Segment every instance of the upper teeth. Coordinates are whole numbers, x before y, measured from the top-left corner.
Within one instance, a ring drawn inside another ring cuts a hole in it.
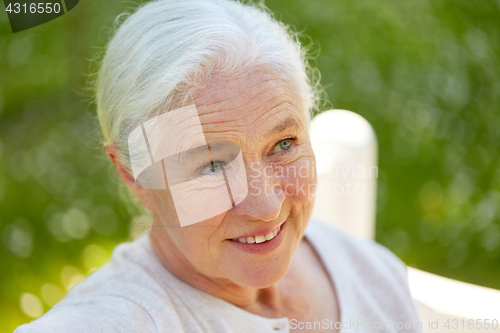
[[[275,237],[279,230],[280,226],[279,226],[267,234],[266,235],[252,236],[247,237],[243,238],[234,238],[231,240],[235,241],[238,241],[242,243],[261,243],[265,241],[269,241]]]

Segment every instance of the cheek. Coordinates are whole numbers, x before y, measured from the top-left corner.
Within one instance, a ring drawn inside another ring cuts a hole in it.
[[[284,171],[280,178],[281,185],[287,197],[292,197],[294,200],[303,205],[309,205],[313,203],[317,182],[316,171],[314,158],[302,158],[290,165],[283,168]]]
[[[180,227],[173,230],[171,236],[175,245],[188,261],[195,267],[197,271],[201,272],[206,275],[217,275],[221,255],[220,251],[221,247],[221,238],[219,225],[221,224],[223,217],[218,216],[211,219],[192,225],[184,227]]]
[[[217,257],[217,249],[216,245],[219,238],[219,226],[223,219],[225,214],[221,214],[214,217],[195,224],[185,226],[181,226],[178,218],[172,198],[168,190],[164,190],[156,195],[155,202],[159,209],[156,212],[160,222],[156,227],[164,228],[172,243],[184,257],[199,270],[207,272],[211,269],[207,264],[213,262],[213,258]]]
[[[179,225],[175,208],[170,190],[154,190],[153,194],[153,198],[155,210],[154,212],[160,217],[162,221],[167,222],[169,226],[174,226]]]
[[[171,239],[175,245],[179,250],[190,262],[196,266],[203,262],[205,259],[213,254],[213,249],[210,248],[210,236],[214,229],[208,225],[204,225],[202,221],[201,223],[192,226],[172,228],[168,231]]]

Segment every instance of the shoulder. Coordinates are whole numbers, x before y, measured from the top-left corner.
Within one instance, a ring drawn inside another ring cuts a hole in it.
[[[161,273],[162,265],[158,266],[157,259],[148,247],[147,239],[143,236],[135,241],[118,245],[113,252],[111,260],[107,265],[93,273],[85,280],[73,288],[61,302],[57,304],[42,317],[28,324],[19,327],[15,333],[34,332],[101,332],[106,331],[129,332],[156,332],[159,328],[158,318],[163,318],[161,326],[169,325],[172,330],[179,329],[178,315],[170,297],[168,283],[164,286],[158,277]]]
[[[141,307],[128,299],[119,296],[107,295],[98,295],[90,294],[85,296],[63,301],[54,307],[42,317],[28,324],[20,326],[14,333],[40,333],[59,332],[63,333],[70,332],[102,332],[106,331],[127,332],[156,332],[155,326],[153,321],[149,314]]]

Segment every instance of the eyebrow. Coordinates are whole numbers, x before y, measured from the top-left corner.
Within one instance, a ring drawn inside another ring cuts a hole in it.
[[[209,145],[205,145],[194,148],[189,149],[180,153],[184,155],[183,157],[186,158],[193,158],[199,155],[204,153],[208,154],[208,150],[210,149],[211,151],[220,152],[233,148],[234,149],[230,143],[226,142],[211,142],[207,144]]]
[[[199,156],[197,155],[202,155],[206,154],[208,157],[208,146],[204,145],[198,147],[189,149],[185,151],[184,151],[172,156],[182,156],[183,159],[189,159],[194,158]]]
[[[210,155],[218,157],[225,153],[229,153],[230,156],[235,156],[239,153],[240,149],[238,145],[227,142],[211,142],[205,145],[186,150],[166,158],[175,163],[181,161],[191,160],[196,158],[205,157],[210,161]]]
[[[264,136],[266,137],[274,134],[281,133],[289,129],[294,129],[298,130],[302,129],[302,127],[296,119],[288,117],[290,118],[287,118],[281,123],[277,125],[272,129],[266,132]]]

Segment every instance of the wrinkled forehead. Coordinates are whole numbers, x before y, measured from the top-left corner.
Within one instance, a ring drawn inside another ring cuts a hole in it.
[[[194,97],[194,100],[203,130],[208,137],[217,137],[217,133],[229,132],[234,136],[252,130],[260,132],[276,126],[276,123],[286,119],[292,119],[307,130],[307,114],[302,97],[297,87],[280,76],[264,71],[260,71],[243,76],[227,79],[216,79],[207,81],[202,89],[198,90]]]

